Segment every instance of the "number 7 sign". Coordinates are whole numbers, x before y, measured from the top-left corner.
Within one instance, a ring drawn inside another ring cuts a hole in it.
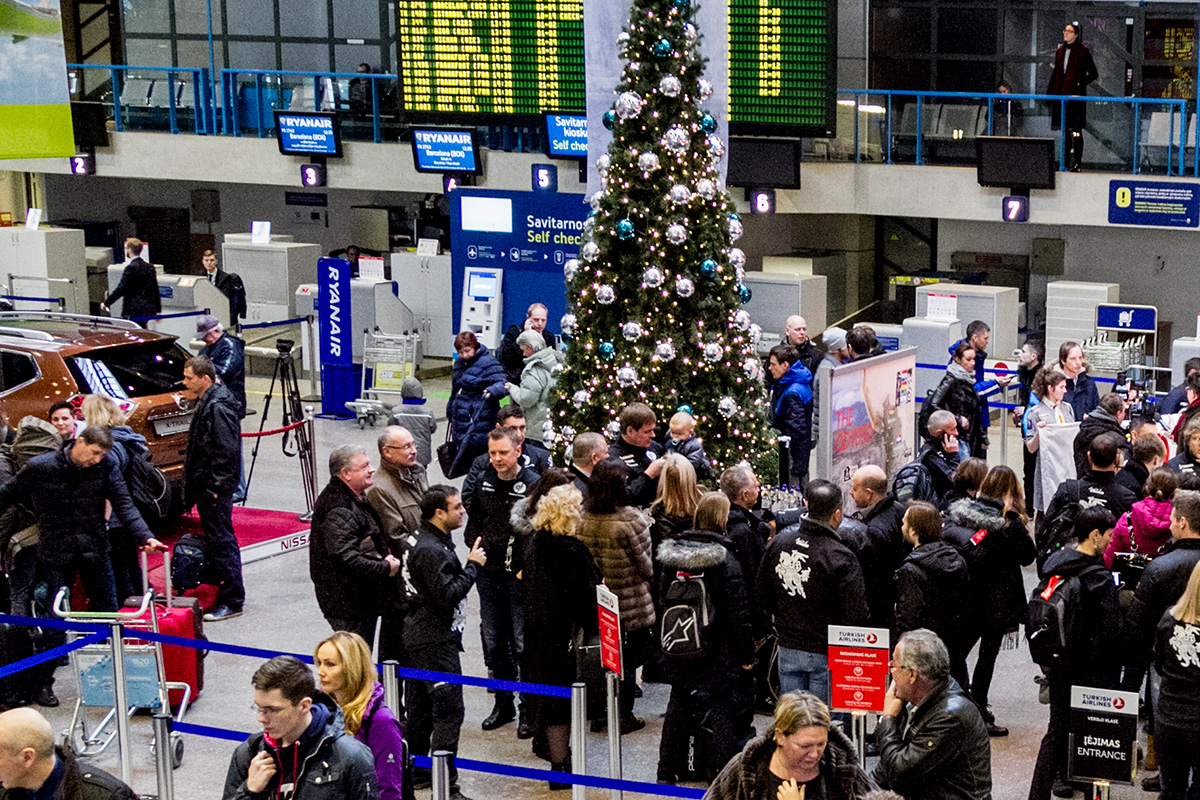
[[[1028,221],[1029,206],[1029,198],[1021,196],[1008,196],[1003,198],[1002,211],[1002,220],[1006,222],[1024,222]]]

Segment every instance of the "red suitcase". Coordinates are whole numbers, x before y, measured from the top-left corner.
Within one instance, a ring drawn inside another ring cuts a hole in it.
[[[168,580],[166,603],[156,602],[156,612],[160,634],[196,640],[206,640],[203,631],[203,616],[196,597],[174,597]],[[166,681],[185,683],[191,688],[190,704],[196,700],[203,688],[205,651],[179,645],[162,644],[162,649]],[[178,706],[183,700],[183,689],[170,689],[169,700],[172,706]],[[139,617],[133,618],[133,623],[139,627],[150,628],[149,610]],[[142,553],[143,588],[148,589],[148,579],[146,555]],[[136,609],[140,606],[140,598],[129,598],[124,607]],[[170,553],[164,553],[166,574],[170,574]],[[129,632],[127,638],[135,638]]]

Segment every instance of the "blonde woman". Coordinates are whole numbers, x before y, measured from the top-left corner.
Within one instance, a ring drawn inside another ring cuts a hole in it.
[[[554,486],[541,497],[532,519],[534,531],[528,542],[524,565],[525,624],[522,678],[535,683],[568,686],[576,680],[576,666],[570,643],[580,629],[590,634],[597,627],[595,587],[600,581],[600,574],[590,551],[575,535],[582,516],[582,495],[572,484]],[[531,696],[535,726],[547,742],[552,769],[561,772],[571,772],[568,760],[570,705],[567,699]],[[571,785],[551,782],[551,790],[568,789]]]
[[[117,400],[104,394],[89,394],[84,397],[81,406],[84,421],[87,426],[98,426],[107,428],[113,439],[113,446],[110,452],[117,462],[120,471],[128,485],[129,467],[134,458],[149,458],[149,452],[146,439],[127,425],[127,416]],[[118,602],[141,593],[140,567],[138,557],[138,544],[111,511],[111,505],[106,503],[106,509],[111,547],[110,556],[112,562]],[[149,526],[158,521],[145,519]]]
[[[696,508],[702,494],[697,485],[697,475],[694,468],[687,458],[676,453],[669,453],[664,458],[664,465],[657,488],[657,496],[650,509],[653,522],[651,530],[652,540],[655,549],[663,539],[670,538],[690,528]]]
[[[319,643],[315,650],[314,661],[321,691],[330,696],[342,710],[345,732],[368,746],[374,759],[380,800],[399,800],[402,796],[402,767],[404,763],[404,746],[400,724],[384,700],[384,687],[376,680],[376,669],[371,659],[371,653],[364,639],[356,633],[337,631]]]
[[[1155,750],[1160,767],[1161,791],[1160,797],[1169,800],[1181,800],[1189,793],[1189,771],[1191,785],[1200,780],[1200,662],[1196,657],[1200,636],[1200,563],[1191,569],[1185,591],[1175,604],[1163,616],[1157,627],[1155,650],[1155,665],[1163,680],[1155,708]],[[1192,500],[1184,502],[1189,514],[1195,515],[1200,503]]]

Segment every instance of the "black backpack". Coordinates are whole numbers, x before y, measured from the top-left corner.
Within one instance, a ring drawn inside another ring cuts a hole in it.
[[[712,647],[710,631],[716,611],[703,574],[692,574],[680,571],[664,593],[660,640],[660,649],[665,660],[694,661],[712,656]]]
[[[1047,560],[1057,551],[1075,541],[1074,525],[1082,507],[1080,502],[1081,492],[1081,484],[1079,480],[1069,479],[1065,483],[1073,499],[1064,505],[1054,517],[1047,520],[1037,539],[1037,565],[1040,576]]]
[[[1094,572],[1104,570],[1098,565],[1086,567],[1077,575],[1066,577],[1059,575],[1051,575],[1042,580],[1032,592],[1029,600],[1026,635],[1033,661],[1048,671],[1064,666],[1083,600],[1083,577]]]
[[[197,587],[202,583],[205,574],[206,544],[204,537],[189,533],[181,536],[172,551],[171,570],[171,579],[175,592],[180,594]]]
[[[923,501],[938,504],[939,500],[934,489],[932,477],[927,467],[918,459],[904,466],[898,471],[893,482],[892,488],[898,502],[905,504],[911,501]]]
[[[170,486],[164,474],[152,461],[148,449],[130,444],[122,444],[128,456],[128,461],[124,476],[131,499],[147,525],[153,528],[160,525],[168,519],[170,510],[171,498]]]

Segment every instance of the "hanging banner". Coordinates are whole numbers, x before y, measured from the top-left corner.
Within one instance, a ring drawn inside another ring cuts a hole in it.
[[[42,0],[36,4],[15,0],[0,0],[0,159],[66,157],[75,155],[65,53],[59,0]]]

